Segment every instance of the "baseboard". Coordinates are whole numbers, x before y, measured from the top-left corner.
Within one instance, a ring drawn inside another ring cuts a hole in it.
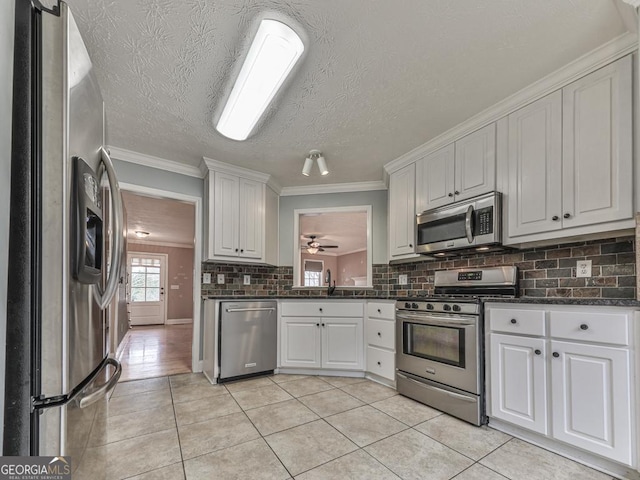
[[[323,369],[306,369],[302,368],[280,367],[274,371],[274,373],[289,374],[314,375],[321,376],[336,376],[351,377],[364,378],[364,372],[362,371],[339,370]]]
[[[392,380],[390,380],[384,377],[382,377],[370,372],[366,372],[365,374],[365,378],[366,378],[377,383],[379,383],[386,386],[391,388],[396,389],[396,382]]]
[[[192,318],[181,318],[179,319],[167,319],[166,322],[167,325],[188,324],[194,323],[193,322]]]

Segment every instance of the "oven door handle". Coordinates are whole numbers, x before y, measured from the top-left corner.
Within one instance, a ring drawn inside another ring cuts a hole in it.
[[[471,398],[464,395],[458,394],[444,389],[431,386],[408,377],[402,374],[397,372],[397,376],[414,383],[423,388],[445,394],[453,398],[467,402],[471,403],[475,403],[478,399]]]
[[[469,205],[469,206],[466,212],[465,219],[465,227],[466,237],[469,243],[473,243],[474,240],[472,228],[472,221],[474,209],[472,205]]]
[[[462,326],[472,326],[476,324],[476,319],[474,318],[467,319],[463,318],[458,319],[449,317],[443,317],[440,319],[434,316],[430,315],[427,318],[423,315],[414,315],[404,313],[396,315],[396,319],[399,320],[416,321],[422,324],[428,325],[449,326],[459,327]]]

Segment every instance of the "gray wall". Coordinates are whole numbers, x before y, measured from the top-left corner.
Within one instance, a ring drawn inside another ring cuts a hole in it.
[[[158,169],[123,161],[113,158],[114,165],[118,178],[119,182],[160,189],[203,198],[203,179],[170,172]]]
[[[387,191],[374,191],[293,196],[284,196],[280,198],[279,219],[280,224],[279,235],[279,265],[284,266],[293,266],[293,237],[294,209],[372,205],[372,237],[373,263],[387,263]]]
[[[11,0],[3,0],[0,4],[0,328],[0,355],[2,367],[0,371],[0,412],[4,412],[4,381],[5,373],[4,368],[6,332],[7,276],[9,224],[11,141],[13,58],[14,26],[14,12],[15,2]],[[4,413],[0,417],[0,432],[3,431]],[[0,451],[2,451],[3,436],[0,434]]]

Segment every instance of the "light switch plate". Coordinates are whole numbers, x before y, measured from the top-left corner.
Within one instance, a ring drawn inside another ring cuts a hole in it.
[[[244,275],[244,285],[250,285],[251,281],[251,279],[250,275]]]
[[[210,284],[211,282],[211,273],[203,273],[203,284]]]
[[[398,278],[398,282],[400,285],[404,285],[408,284],[408,276],[405,274],[400,274]]]
[[[576,277],[592,277],[592,260],[578,260],[576,264]]]
[[[217,274],[217,283],[220,284],[224,284],[225,282],[224,274]]]

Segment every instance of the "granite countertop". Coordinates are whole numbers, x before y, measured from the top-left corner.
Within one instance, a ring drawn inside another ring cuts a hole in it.
[[[640,301],[635,299],[582,298],[573,297],[569,298],[561,297],[483,297],[482,303],[511,303],[534,304],[573,305],[610,306],[640,307]],[[251,300],[281,300],[304,301],[328,301],[379,300],[402,301],[424,301],[427,297],[404,297],[370,296],[355,297],[347,296],[336,296],[332,297],[326,296],[249,296],[245,297],[239,296],[224,296],[202,295],[203,300],[230,300],[234,301]]]

